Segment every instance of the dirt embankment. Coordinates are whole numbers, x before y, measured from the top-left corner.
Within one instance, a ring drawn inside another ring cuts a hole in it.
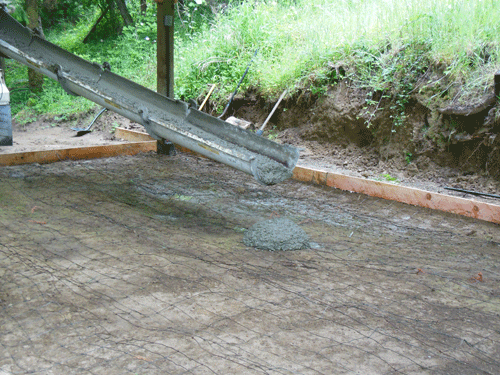
[[[430,100],[436,90],[416,89],[405,98],[404,107],[394,95],[357,88],[348,80],[344,79],[328,86],[323,95],[314,95],[310,89],[305,89],[283,101],[271,120],[269,127],[279,140],[302,147],[302,155],[314,155],[319,165],[323,159],[366,177],[373,178],[389,175],[400,180],[429,181],[443,186],[448,185],[458,188],[498,194],[500,187],[500,108],[492,89],[469,105],[455,105],[445,98]],[[266,101],[255,92],[250,92],[234,100],[231,115],[261,124],[270,112],[275,103]],[[429,79],[429,74],[419,80]],[[448,97],[455,93],[449,92]]]

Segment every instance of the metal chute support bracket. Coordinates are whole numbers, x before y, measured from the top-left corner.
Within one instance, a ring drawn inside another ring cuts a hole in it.
[[[155,139],[165,139],[215,160],[252,175],[260,182],[270,185],[278,183],[292,176],[292,172],[298,160],[299,152],[294,146],[282,145],[230,124],[198,110],[181,101],[170,99],[118,75],[98,64],[89,62],[35,35],[0,9],[0,52],[38,71],[59,82],[65,91],[72,95],[79,95],[143,125],[148,133]]]
[[[58,82],[66,93],[72,96],[80,96],[69,89],[67,82],[67,80],[65,77],[63,73],[63,69],[60,65],[56,65],[54,68],[54,73],[56,74]]]

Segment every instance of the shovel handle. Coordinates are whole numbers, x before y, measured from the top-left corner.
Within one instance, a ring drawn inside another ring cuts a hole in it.
[[[203,109],[206,103],[214,90],[216,86],[216,84],[213,84],[206,97],[203,102],[198,109],[200,112]]]
[[[286,89],[281,95],[273,108],[271,112],[262,125],[257,133],[259,135],[262,135],[264,129],[278,107],[285,95],[287,91]],[[259,133],[260,131],[260,134]]]

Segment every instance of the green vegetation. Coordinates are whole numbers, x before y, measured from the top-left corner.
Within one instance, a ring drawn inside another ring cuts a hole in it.
[[[407,151],[403,154],[405,154],[405,159],[407,163],[407,164],[411,164],[411,163],[413,160],[413,154],[410,152]]]
[[[395,183],[400,183],[400,182],[397,178],[392,176],[388,174],[382,174],[380,177],[384,180],[388,182]]]
[[[272,126],[271,129],[267,129],[267,138],[271,140],[276,140],[278,137],[279,133],[278,129],[274,126]]]
[[[496,15],[500,14],[500,2],[493,0],[292,0],[270,1],[263,0],[225,1],[186,0],[176,19],[175,93],[177,97],[186,100],[206,93],[208,83],[217,83],[222,89],[211,97],[222,108],[241,77],[255,50],[260,49],[239,92],[255,86],[263,96],[275,96],[287,87],[292,96],[295,89],[308,89],[315,95],[325,95],[328,86],[345,77],[356,86],[368,90],[366,113],[379,110],[382,99],[390,98],[394,127],[401,126],[406,118],[405,107],[412,92],[425,90],[431,99],[466,101],[491,86],[493,73],[499,69],[500,27]],[[86,15],[68,17],[69,22],[62,22],[45,31],[49,40],[89,60],[99,62],[108,61],[115,72],[153,89],[155,85],[155,53],[156,26],[154,5],[150,4],[145,14],[140,12],[139,0],[127,2],[136,25],[123,28],[121,36],[92,41],[84,46],[81,42],[99,14],[98,7]],[[38,114],[61,115],[76,111],[89,111],[94,105],[82,99],[69,98],[56,83],[46,82],[44,94],[36,96],[24,90],[14,91],[26,86],[25,69],[9,61],[7,79],[9,87],[13,89],[13,111],[18,121],[29,121]],[[437,71],[440,75],[429,75],[422,79],[429,70]],[[208,7],[216,3],[227,6]]]

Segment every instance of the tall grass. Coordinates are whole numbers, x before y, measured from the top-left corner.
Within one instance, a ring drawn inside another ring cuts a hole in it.
[[[467,81],[469,76],[474,76],[487,65],[489,73],[499,68],[500,24],[496,16],[500,13],[500,2],[493,0],[322,0],[272,1],[250,0],[231,8],[208,28],[199,33],[198,38],[178,47],[178,82],[186,95],[195,95],[188,88],[200,90],[205,82],[216,81],[228,84],[236,82],[235,72],[242,72],[255,49],[261,48],[246,85],[258,86],[263,93],[274,94],[286,87],[298,85],[330,62],[341,62],[355,68],[355,77],[360,84],[372,85],[375,73],[377,82],[383,82],[384,69],[400,62],[394,62],[400,51],[417,46],[418,54],[425,54],[426,63],[443,66],[446,74],[458,80]],[[375,65],[380,69],[369,69]]]

